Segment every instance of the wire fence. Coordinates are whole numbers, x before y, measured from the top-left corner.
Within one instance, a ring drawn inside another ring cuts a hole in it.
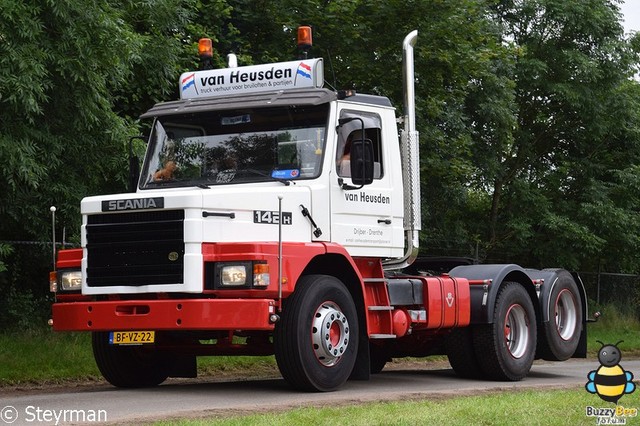
[[[607,305],[613,306],[622,313],[640,315],[640,275],[616,273],[592,272],[581,272],[580,275],[584,284],[587,295],[591,302],[598,306]]]
[[[13,245],[41,246],[50,246],[54,243],[51,241],[28,241],[6,240],[0,240],[0,244]],[[69,247],[72,245],[69,243],[64,241],[62,242],[57,241],[55,244],[56,246],[62,248]]]

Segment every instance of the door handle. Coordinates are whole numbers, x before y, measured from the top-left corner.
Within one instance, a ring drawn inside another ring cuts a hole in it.
[[[391,219],[378,219],[377,223],[383,223],[389,225],[392,223]]]

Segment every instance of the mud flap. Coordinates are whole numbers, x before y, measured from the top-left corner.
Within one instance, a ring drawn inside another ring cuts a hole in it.
[[[195,355],[179,355],[170,355],[169,370],[169,377],[188,378],[197,378],[197,360]]]
[[[361,332],[356,361],[351,374],[348,380],[358,380],[365,381],[370,379],[370,355],[369,340],[365,328],[364,332]]]

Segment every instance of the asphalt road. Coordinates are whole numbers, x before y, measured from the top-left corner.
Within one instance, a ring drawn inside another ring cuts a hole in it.
[[[431,369],[412,366],[386,369],[381,374],[373,375],[370,381],[350,381],[338,391],[327,393],[304,393],[292,391],[282,379],[250,380],[213,382],[204,380],[192,381],[170,381],[158,387],[149,389],[125,390],[104,386],[90,388],[17,391],[0,393],[0,426],[7,423],[22,425],[82,423],[82,419],[91,424],[106,422],[113,423],[136,423],[166,418],[197,417],[208,415],[275,410],[291,407],[335,405],[374,401],[445,397],[458,394],[474,394],[486,391],[504,391],[529,388],[578,388],[586,384],[588,372],[601,366],[596,360],[571,360],[560,363],[536,362],[527,378],[519,382],[491,382],[460,379],[448,368]],[[620,366],[633,373],[636,379],[640,377],[640,360],[623,360]]]

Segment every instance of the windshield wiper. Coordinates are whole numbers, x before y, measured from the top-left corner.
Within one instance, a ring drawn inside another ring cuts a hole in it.
[[[172,178],[172,180],[164,180],[150,181],[146,183],[145,187],[156,186],[174,186],[180,182]]]
[[[163,186],[171,187],[194,186],[204,189],[211,189],[206,183],[198,183],[186,184],[186,182],[173,179],[171,180],[165,180],[153,181],[149,182],[144,186],[147,188],[154,186],[158,187]]]
[[[270,178],[275,181],[281,182],[282,183],[286,186],[288,186],[293,183],[295,184],[295,183],[289,180],[284,179],[280,178],[276,178],[271,176]]]

